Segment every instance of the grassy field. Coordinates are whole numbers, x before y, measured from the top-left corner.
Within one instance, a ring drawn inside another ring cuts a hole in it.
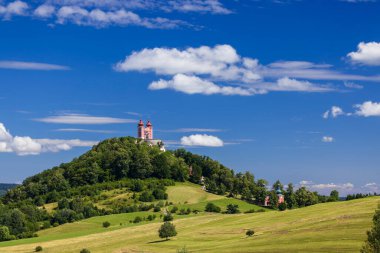
[[[191,252],[315,252],[358,252],[366,236],[365,231],[370,228],[374,211],[380,200],[379,196],[357,200],[342,202],[321,204],[305,208],[280,212],[275,211],[260,213],[229,215],[201,213],[197,215],[181,216],[177,215],[174,222],[178,232],[178,236],[168,241],[161,241],[156,233],[162,221],[144,222],[135,225],[128,222],[138,215],[146,217],[150,212],[113,215],[98,217],[41,231],[38,238],[29,239],[0,243],[0,252],[32,252],[37,245],[42,245],[44,252],[55,253],[77,253],[83,248],[89,248],[92,253],[105,252],[125,253],[130,252],[175,252],[184,246]],[[196,194],[198,188],[192,185],[182,184],[169,189],[169,199],[179,205],[200,206],[209,201],[223,205],[232,200],[230,199],[206,193]],[[245,233],[247,229],[254,229],[256,235],[251,238],[246,238]],[[101,227],[102,221],[111,221],[111,227],[106,229]],[[194,194],[180,194],[180,192],[194,190]],[[245,208],[253,209],[257,207],[253,205]]]

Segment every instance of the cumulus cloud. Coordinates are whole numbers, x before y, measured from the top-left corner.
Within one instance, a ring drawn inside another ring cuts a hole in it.
[[[12,61],[0,61],[0,69],[6,69],[25,70],[43,70],[47,71],[54,70],[69,70],[70,68],[66,66],[52,64],[42,63],[32,62]]]
[[[329,66],[323,65],[317,65],[307,62],[278,62],[265,66],[261,65],[257,59],[240,56],[232,46],[228,45],[217,45],[213,47],[203,46],[197,48],[191,47],[183,49],[171,48],[147,48],[134,52],[127,56],[124,60],[117,63],[114,67],[116,71],[127,72],[133,71],[144,72],[153,72],[157,75],[171,76],[171,80],[163,79],[152,82],[148,87],[153,90],[164,89],[171,89],[189,94],[203,94],[207,95],[214,94],[248,96],[258,94],[264,94],[270,91],[317,92],[328,92],[336,90],[330,87],[313,83],[306,80],[297,80],[293,76],[301,76],[301,73],[310,72],[302,76],[309,78],[314,72]],[[318,76],[325,78],[326,73],[324,72]],[[271,79],[271,81],[264,81],[265,77]]]
[[[248,82],[260,80],[261,76],[253,70],[257,67],[257,60],[245,58],[241,58],[233,47],[229,45],[217,45],[214,47],[202,46],[198,48],[189,48],[182,50],[174,48],[162,48],[144,49],[138,52],[134,52],[123,61],[116,64],[115,69],[118,71],[152,71],[157,74],[168,75],[184,74],[191,75],[208,75],[219,80],[238,80],[244,82]]]
[[[35,119],[35,121],[38,121],[46,123],[67,124],[79,124],[88,125],[109,124],[113,124],[132,123],[136,123],[137,121],[138,120],[120,118],[106,117],[93,116],[84,114],[63,114],[65,115],[51,116],[43,118]]]
[[[2,152],[15,153],[20,156],[31,155],[37,155],[43,152],[53,152],[66,151],[71,149],[75,147],[90,147],[98,143],[94,141],[84,141],[77,139],[71,140],[49,139],[34,139],[28,136],[22,136],[24,137],[16,136],[12,136],[8,130],[5,127],[3,123],[0,123],[0,153]]]
[[[323,115],[323,118],[328,119],[330,117],[335,118],[342,115],[345,115],[345,112],[342,110],[343,109],[337,106],[332,106],[331,109],[327,110]]]
[[[41,5],[34,10],[34,15],[41,18],[48,18],[53,16],[54,13],[55,15],[56,8],[52,5],[46,4],[42,4],[44,5]]]
[[[337,190],[341,189],[344,190],[349,190],[354,188],[354,185],[351,183],[336,184],[334,183],[329,183],[325,184],[313,184],[309,186],[310,188],[318,190],[322,190],[327,189],[332,190],[336,189]]]
[[[350,52],[347,56],[350,60],[351,62],[364,65],[375,66],[380,66],[380,43],[376,42],[370,42],[366,43],[364,42],[360,42],[357,48],[357,52]]]
[[[27,14],[27,11],[29,7],[28,4],[22,1],[16,0],[18,1],[9,2],[7,5],[0,5],[0,18],[1,16],[5,19],[9,19],[13,16],[23,16]]]
[[[368,183],[364,185],[361,187],[364,191],[369,192],[375,192],[379,193],[380,189],[380,187],[377,183],[373,182],[369,182],[371,183]]]
[[[323,136],[322,138],[322,142],[329,143],[333,142],[334,140],[334,138],[330,136]]]
[[[204,134],[195,134],[193,135],[181,137],[181,144],[185,146],[194,146],[213,147],[220,147],[224,146],[224,142],[220,139],[218,137]]]
[[[357,110],[356,109],[355,115],[366,117],[370,117],[375,116],[379,117],[380,115],[380,103],[378,103],[370,101],[367,101],[361,104],[358,104],[354,106]]]

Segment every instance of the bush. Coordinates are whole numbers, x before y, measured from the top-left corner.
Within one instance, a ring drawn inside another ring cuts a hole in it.
[[[85,248],[86,249],[83,249],[79,252],[82,253],[91,253],[91,251]]]
[[[233,214],[240,213],[238,205],[232,204],[228,204],[227,207],[226,213],[229,214]]]
[[[103,223],[103,227],[106,228],[107,228],[111,225],[110,222],[106,221],[104,222]]]
[[[44,249],[40,246],[38,246],[35,248],[35,252],[39,252],[43,250]]]
[[[171,210],[170,212],[174,214],[175,213],[178,211],[178,207],[176,206],[174,206]]]
[[[176,236],[177,234],[175,227],[172,223],[168,222],[165,222],[160,228],[158,232],[160,238],[166,238],[167,241],[169,238],[170,237]]]
[[[143,219],[139,216],[135,217],[135,219],[133,221],[133,223],[140,223],[142,220]]]
[[[214,203],[208,202],[205,208],[206,213],[207,212],[212,212],[219,213],[221,212],[221,208],[217,206]]]
[[[11,237],[9,229],[7,226],[0,226],[0,241],[6,241],[11,239]]]
[[[181,247],[183,248],[177,249],[177,253],[189,253],[189,252],[186,247],[186,246]]]
[[[173,219],[173,215],[172,217],[171,213],[169,213],[163,217],[163,219],[165,222],[170,221],[174,220]]]
[[[248,231],[247,229],[246,235],[249,237],[253,236],[255,232],[253,230],[249,229]]]
[[[281,211],[285,211],[287,208],[287,206],[285,202],[281,203],[280,203],[278,207],[279,210]]]
[[[160,206],[156,205],[158,206],[155,206],[153,211],[156,212],[160,212],[161,210]]]

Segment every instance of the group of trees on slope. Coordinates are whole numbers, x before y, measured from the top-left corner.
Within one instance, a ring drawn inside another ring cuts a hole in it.
[[[97,215],[109,214],[109,211],[98,209],[84,197],[98,195],[101,191],[125,187],[132,192],[139,192],[138,200],[144,202],[167,198],[165,191],[165,186],[170,185],[175,181],[189,181],[199,184],[203,175],[207,191],[214,193],[242,199],[248,202],[262,205],[269,194],[272,208],[278,208],[276,190],[280,189],[284,194],[286,203],[285,208],[304,207],[329,200],[327,198],[309,190],[304,187],[295,190],[291,183],[284,191],[284,186],[278,181],[268,191],[268,182],[263,179],[256,180],[251,172],[237,173],[209,157],[193,154],[183,149],[172,151],[162,152],[158,147],[152,146],[132,137],[123,137],[110,139],[103,141],[81,156],[68,163],[63,164],[28,178],[19,186],[8,191],[6,195],[0,199],[0,226],[4,231],[8,229],[10,236],[2,236],[9,239],[33,236],[34,232],[41,228],[56,224],[61,224]],[[59,207],[52,216],[40,207],[45,204],[56,202],[67,198],[65,204],[61,203]],[[116,211],[125,212],[145,210],[149,207],[143,205],[140,207],[122,206]]]

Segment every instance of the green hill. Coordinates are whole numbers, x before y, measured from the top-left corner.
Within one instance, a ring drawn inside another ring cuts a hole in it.
[[[162,241],[158,238],[157,231],[162,221],[158,219],[154,221],[146,221],[136,224],[128,222],[138,216],[146,216],[154,212],[143,212],[123,214],[118,214],[96,217],[40,231],[38,237],[0,243],[0,252],[32,252],[36,246],[41,245],[45,252],[73,253],[78,252],[83,248],[87,248],[94,252],[175,252],[184,246],[191,252],[339,252],[358,252],[366,236],[366,232],[370,227],[373,213],[380,199],[379,197],[372,197],[357,200],[320,204],[308,207],[280,212],[276,211],[229,215],[225,214],[202,213],[187,215],[175,215],[174,223],[179,234],[169,241]],[[199,186],[187,183],[181,183],[168,189],[169,199],[179,205],[185,205],[191,207],[201,207],[210,201],[222,206],[235,201],[243,211],[260,208],[242,201],[212,194],[202,191]],[[256,234],[251,238],[246,238],[245,231],[249,229],[253,229]],[[109,221],[112,225],[108,228],[102,227],[103,221]]]

